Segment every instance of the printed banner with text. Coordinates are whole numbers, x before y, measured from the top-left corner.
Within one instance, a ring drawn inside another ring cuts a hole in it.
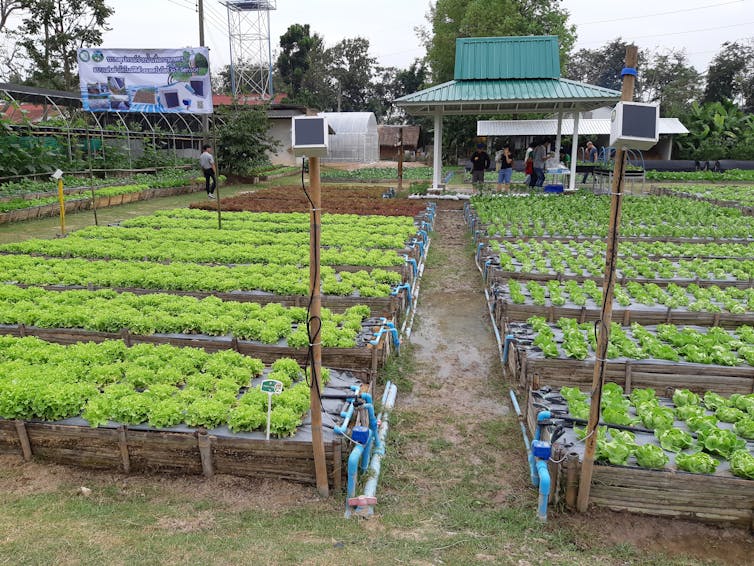
[[[208,47],[175,49],[113,49],[95,48],[78,50],[78,61],[83,108],[87,111],[98,112],[135,112],[209,114],[213,112]]]

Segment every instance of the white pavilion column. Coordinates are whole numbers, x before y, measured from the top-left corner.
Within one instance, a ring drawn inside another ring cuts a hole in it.
[[[433,158],[433,189],[439,189],[442,179],[442,114],[437,112],[434,116],[434,135]]]
[[[555,152],[555,157],[559,160],[561,145],[561,134],[562,128],[563,112],[562,108],[560,108],[557,115],[557,127],[556,131]]]
[[[569,190],[575,190],[576,174],[576,167],[578,151],[578,131],[580,115],[580,109],[575,107],[574,111],[573,130],[571,154],[571,159],[569,181]]]

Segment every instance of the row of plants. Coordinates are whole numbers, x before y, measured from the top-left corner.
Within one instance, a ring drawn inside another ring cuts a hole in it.
[[[186,245],[190,242],[203,245],[207,244],[257,246],[273,245],[284,246],[308,246],[310,238],[309,232],[266,232],[254,230],[219,230],[216,226],[212,228],[162,228],[158,230],[150,228],[126,228],[110,226],[92,226],[77,231],[71,234],[71,239],[84,239],[110,241],[119,241],[128,246],[133,242],[173,242],[177,245]],[[351,227],[329,225],[322,230],[321,245],[328,247],[346,246],[367,249],[404,249],[409,234],[379,234],[355,230]],[[413,234],[417,233],[414,227]]]
[[[402,198],[382,198],[385,188],[364,187],[359,188],[325,185],[322,189],[321,209],[326,213],[393,216],[416,216],[424,210],[425,205],[419,201]],[[309,212],[311,204],[299,186],[285,186],[264,189],[221,199],[221,210],[232,211]],[[209,210],[213,209],[213,203],[202,201],[189,205],[193,208]]]
[[[54,240],[30,240],[0,246],[0,252],[35,254],[53,257],[68,257],[130,260],[137,261],[161,261],[218,264],[259,264],[304,266],[309,264],[309,248],[301,245],[263,245],[252,247],[241,244],[220,244],[207,241],[198,247],[189,240],[182,244],[175,241],[143,241],[99,240],[84,238],[68,237]],[[386,267],[403,265],[405,261],[401,254],[393,250],[369,249],[342,246],[322,249],[320,257],[322,265],[338,265]]]
[[[754,260],[700,258],[696,259],[681,259],[677,260],[663,259],[654,260],[641,257],[618,257],[616,261],[617,278],[678,279],[729,280],[748,281],[754,278]],[[501,253],[499,257],[500,268],[506,272],[574,275],[583,275],[597,277],[604,275],[605,269],[605,259],[597,256],[563,254],[554,252],[543,254],[519,252],[515,257]]]
[[[754,288],[742,289],[731,287],[721,288],[717,286],[703,287],[693,284],[682,286],[672,283],[664,287],[651,283],[628,282],[624,285],[616,285],[614,293],[615,304],[636,309],[636,305],[653,306],[661,305],[666,308],[677,309],[683,308],[693,312],[729,312],[735,314],[754,312]],[[567,304],[597,308],[601,306],[603,299],[603,290],[592,280],[586,280],[582,284],[572,280],[563,282],[552,280],[544,282],[508,279],[502,287],[502,292],[507,293],[513,304],[533,304],[539,306],[562,306]]]
[[[646,240],[642,241],[618,241],[618,256],[662,256],[670,258],[754,258],[754,243],[741,243],[726,241],[704,242],[669,242]],[[583,256],[601,256],[603,260],[608,247],[604,240],[514,240],[498,241],[500,251],[521,261],[527,257],[553,254]]]
[[[310,213],[240,212],[229,212],[222,215],[223,225],[233,230],[252,230],[258,232],[308,232],[310,228]],[[408,236],[417,232],[413,217],[399,216],[386,217],[377,215],[366,216],[351,214],[330,214],[324,213],[321,220],[323,228],[339,226],[380,234],[404,234]],[[213,228],[217,226],[217,212],[194,209],[170,209],[157,211],[150,215],[129,219],[119,224],[124,227],[181,228]]]
[[[166,294],[136,295],[132,293],[120,293],[110,290],[77,290],[57,292],[35,287],[22,288],[12,285],[1,285],[0,290],[0,324],[33,326],[41,328],[81,329],[104,332],[119,332],[126,329],[137,335],[151,335],[157,333],[200,334],[215,336],[232,336],[273,345],[284,339],[289,347],[298,348],[309,344],[306,326],[306,308],[284,307],[276,303],[261,305],[249,302],[223,301],[215,297],[199,298]],[[355,348],[357,336],[362,332],[362,323],[370,314],[369,306],[359,305],[348,309],[342,314],[334,314],[327,309],[322,309],[322,323],[321,340],[323,347]]]
[[[498,198],[482,196],[472,197],[472,203],[478,216],[490,236],[511,237],[531,236],[588,237],[606,237],[609,224],[610,198],[581,191],[578,195],[562,198],[534,195],[527,198]],[[754,223],[738,209],[725,207],[712,206],[705,202],[673,197],[638,197],[626,196],[623,201],[620,231],[621,236],[749,239],[754,238]]]
[[[0,212],[7,212],[40,206],[54,204],[58,204],[59,200],[57,196],[43,197],[30,199],[16,198],[0,202]],[[95,197],[110,197],[125,194],[137,193],[149,190],[148,185],[122,185],[118,186],[96,189],[94,192]],[[91,200],[91,193],[81,193],[66,197],[65,201],[84,200]]]
[[[754,170],[732,169],[720,172],[708,170],[706,171],[646,171],[646,179],[653,181],[679,181],[732,182],[749,182],[754,181]]]
[[[204,184],[204,178],[197,179],[193,171],[182,169],[165,169],[152,174],[143,173],[121,177],[64,177],[65,183],[65,191],[78,190],[93,187],[128,185],[146,185],[150,188],[160,188],[184,186],[193,182],[200,181]],[[16,197],[30,194],[45,193],[57,194],[57,183],[50,180],[41,180],[24,179],[0,184],[0,197]],[[224,176],[220,176],[218,180],[224,180]]]
[[[155,428],[167,428],[182,424],[210,429],[226,424],[233,431],[262,430],[266,425],[267,395],[251,383],[261,376],[282,381],[285,387],[283,394],[274,396],[270,427],[271,434],[281,437],[293,435],[309,408],[309,389],[297,361],[287,358],[278,359],[267,371],[260,360],[247,357],[230,350],[210,354],[201,349],[141,344],[128,347],[121,341],[89,342],[65,346],[46,342],[33,337],[19,338],[0,335],[0,417],[7,419],[40,419],[52,421],[81,416],[94,428],[112,422],[131,425],[146,423]],[[323,370],[323,380],[327,382],[329,371]]]
[[[754,207],[754,191],[748,186],[728,186],[696,184],[692,185],[686,184],[685,185],[662,187],[663,192],[670,192],[713,200],[733,202],[737,203],[742,206]],[[754,180],[754,170],[751,171],[752,182]]]
[[[672,459],[676,469],[693,473],[714,474],[720,464],[720,458],[727,460],[731,474],[746,479],[754,479],[754,459],[746,442],[754,439],[754,395],[734,394],[727,398],[709,390],[702,396],[686,389],[675,389],[671,400],[659,398],[652,388],[636,388],[627,396],[618,384],[604,383],[600,405],[602,422],[622,428],[618,429],[607,426],[598,426],[596,460],[626,467],[632,457],[640,467],[652,469],[665,469]],[[588,419],[589,411],[588,395],[576,388],[562,387],[560,393],[567,403],[569,414],[580,419]],[[573,428],[578,437],[585,438],[584,428]]]
[[[743,325],[730,332],[719,327],[702,329],[695,327],[678,327],[672,324],[661,324],[651,328],[633,322],[628,328],[612,322],[607,355],[608,359],[651,359],[731,366],[746,364],[754,367],[754,326]],[[561,318],[552,326],[542,317],[534,316],[527,320],[534,332],[533,345],[541,350],[546,358],[570,358],[581,360],[594,358],[596,349],[595,325],[591,322],[579,324],[576,319]]]
[[[398,174],[397,169],[392,167],[368,167],[352,170],[345,170],[326,167],[322,170],[321,174],[324,180],[363,181],[388,181],[398,179]],[[433,168],[428,166],[421,166],[417,167],[404,167],[403,172],[403,178],[407,180],[421,180],[432,179],[433,175]],[[456,170],[458,168],[447,167],[443,167],[442,173],[443,177],[448,173]]]
[[[214,266],[185,263],[171,263],[119,261],[93,261],[82,259],[57,259],[23,255],[0,255],[1,282],[37,286],[49,285],[152,289],[170,291],[224,292],[241,291],[258,291],[283,295],[309,296],[309,269],[283,265],[256,265]],[[375,269],[368,272],[363,270],[355,272],[339,271],[324,265],[321,269],[321,291],[326,295],[373,297],[384,297],[389,295],[394,287],[402,282],[401,274],[391,271]]]

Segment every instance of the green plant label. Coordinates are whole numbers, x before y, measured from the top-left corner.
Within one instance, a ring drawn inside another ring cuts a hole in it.
[[[274,394],[278,394],[282,393],[283,387],[283,382],[276,380],[265,380],[260,384],[261,391]]]

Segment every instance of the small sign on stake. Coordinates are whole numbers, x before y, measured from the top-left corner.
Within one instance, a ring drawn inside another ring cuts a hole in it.
[[[263,381],[260,386],[261,391],[268,393],[267,427],[266,430],[266,440],[269,440],[270,436],[271,405],[272,395],[282,393],[283,389],[283,384],[281,381],[268,379]]]

